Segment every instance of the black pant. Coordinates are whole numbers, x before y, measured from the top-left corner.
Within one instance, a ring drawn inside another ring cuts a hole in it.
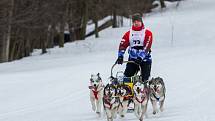
[[[145,62],[144,61],[142,62],[141,62],[140,66],[142,71],[141,73],[142,77],[142,81],[148,80],[150,75],[151,69],[151,63],[153,62],[147,62],[149,61]],[[139,66],[137,64],[131,63],[127,63],[126,68],[124,74],[127,78],[128,77],[135,76],[133,75],[139,71]]]

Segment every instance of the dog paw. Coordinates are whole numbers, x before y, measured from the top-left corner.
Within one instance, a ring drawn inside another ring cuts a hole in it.
[[[153,113],[154,115],[158,113],[159,111],[158,110],[154,110]]]
[[[148,114],[145,114],[145,118],[148,118]]]
[[[107,118],[108,121],[113,121],[113,119],[111,118]]]
[[[117,117],[117,115],[115,113],[113,116],[113,119],[116,119]]]
[[[143,118],[140,118],[139,121],[143,121]]]
[[[161,109],[160,107],[160,111],[163,112],[164,110],[163,106]]]
[[[101,113],[100,112],[96,112],[96,114],[100,117],[101,117]]]

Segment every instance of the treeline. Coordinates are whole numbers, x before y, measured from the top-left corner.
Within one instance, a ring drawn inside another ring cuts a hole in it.
[[[46,48],[51,48],[55,46],[63,47],[65,42],[65,37],[64,32],[66,29],[70,33],[67,41],[83,40],[86,36],[86,27],[88,22],[91,21],[95,24],[95,29],[94,33],[98,38],[98,21],[108,16],[112,16],[112,20],[109,22],[109,26],[118,27],[117,16],[121,16],[128,17],[132,14],[137,12],[142,13],[146,13],[151,11],[151,9],[156,7],[159,5],[154,3],[155,0],[1,0],[0,3],[0,62],[6,62],[22,58],[30,55],[33,51],[33,49],[42,49],[42,54],[47,52]],[[163,4],[164,4],[163,0],[158,0]]]

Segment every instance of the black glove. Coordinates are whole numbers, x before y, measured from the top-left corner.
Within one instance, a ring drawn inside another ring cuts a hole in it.
[[[137,57],[137,60],[136,58],[135,63],[140,64],[141,64],[142,60],[142,58],[141,57]]]
[[[117,64],[122,64],[123,62],[123,57],[121,56],[120,55],[116,61]]]

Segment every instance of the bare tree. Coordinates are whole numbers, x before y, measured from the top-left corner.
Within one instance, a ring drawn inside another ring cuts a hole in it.
[[[1,5],[0,6],[5,6],[3,5],[7,6],[2,9],[1,10],[1,14],[3,14],[4,18],[2,18],[3,20],[2,25],[3,23],[2,28],[3,26],[1,33],[2,36],[1,41],[0,47],[1,51],[0,62],[7,62],[9,60],[10,44],[11,35],[12,23],[13,16],[14,4],[14,0],[11,0],[7,1],[2,1]]]
[[[150,12],[152,8],[157,7],[152,3],[156,0],[1,0],[0,3],[0,62],[4,62],[22,58],[31,55],[34,49],[41,49],[42,53],[46,53],[47,49],[55,46],[64,47],[64,36],[65,26],[67,25],[69,29],[70,37],[71,41],[80,40],[85,39],[86,35],[86,30],[87,24],[91,19],[95,25],[95,32],[96,37],[100,37],[99,36],[98,32],[103,29],[111,25],[111,21],[99,26],[98,21],[108,16],[113,16],[112,25],[114,27],[119,27],[120,21],[122,17],[117,17],[120,16],[128,17],[132,14],[137,12],[141,13],[145,13]],[[160,0],[161,2],[164,0]]]

